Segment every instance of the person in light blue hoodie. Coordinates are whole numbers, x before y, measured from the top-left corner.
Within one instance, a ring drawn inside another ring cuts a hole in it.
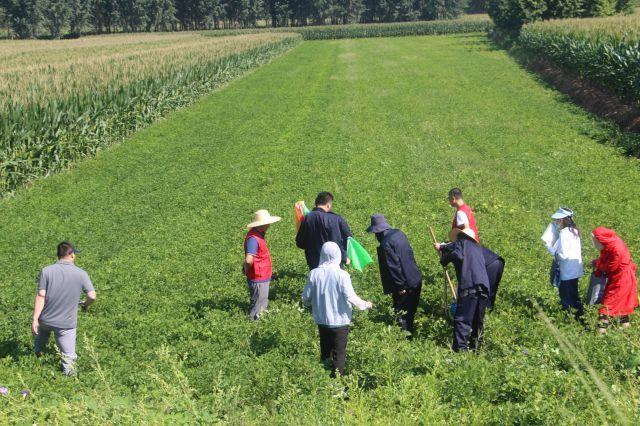
[[[343,256],[339,247],[335,242],[325,242],[321,249],[319,266],[309,272],[306,284],[302,293],[302,299],[304,304],[311,307],[313,317],[318,326],[320,338],[321,360],[331,366],[331,376],[335,377],[335,370],[343,377],[346,358],[346,347],[349,328],[352,318],[352,305],[363,311],[374,307],[371,302],[363,300],[356,295],[352,285],[350,275],[339,267]]]

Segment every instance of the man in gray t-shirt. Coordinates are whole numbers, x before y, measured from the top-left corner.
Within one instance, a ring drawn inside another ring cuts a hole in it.
[[[75,265],[76,250],[73,245],[67,242],[62,242],[57,246],[58,262],[42,269],[39,280],[38,289],[34,305],[34,311],[32,329],[35,337],[34,348],[37,356],[41,356],[48,342],[51,333],[54,333],[55,340],[62,357],[62,368],[65,375],[75,375],[75,361],[77,357],[75,352],[78,303],[83,292],[87,295],[86,301],[82,303],[83,310],[87,311],[89,307],[96,299],[96,292],[87,273]]]

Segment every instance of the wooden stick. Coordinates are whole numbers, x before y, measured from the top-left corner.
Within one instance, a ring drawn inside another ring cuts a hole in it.
[[[446,279],[447,282],[452,293],[453,298],[457,300],[456,292],[447,270],[446,267],[443,267],[444,272]],[[434,244],[437,243],[437,242],[434,231],[430,225],[429,228]]]

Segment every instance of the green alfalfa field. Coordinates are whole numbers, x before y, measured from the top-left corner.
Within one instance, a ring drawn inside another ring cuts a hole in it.
[[[596,309],[588,310],[587,330],[560,309],[556,293],[548,283],[549,258],[539,238],[558,205],[573,207],[582,230],[585,262],[596,256],[587,236],[597,224],[615,228],[626,241],[637,261],[640,257],[637,185],[640,181],[640,164],[609,143],[618,136],[610,126],[577,108],[479,35],[461,35],[304,42],[279,58],[113,147],[61,174],[40,180],[0,203],[0,384],[11,391],[0,399],[0,423],[207,423],[219,421],[235,424],[445,424],[594,424],[631,422],[640,415],[637,361],[640,354],[640,319],[634,315],[631,330],[612,329],[605,337],[596,334]],[[425,280],[415,339],[409,342],[393,324],[390,301],[382,292],[376,264],[352,276],[356,292],[375,303],[373,311],[355,314],[348,347],[348,374],[344,384],[334,381],[320,363],[317,331],[310,314],[299,301],[307,270],[303,254],[294,245],[295,228],[290,216],[294,202],[302,198],[309,204],[321,189],[335,193],[335,210],[347,218],[357,239],[374,254],[376,240],[364,232],[371,213],[380,212],[409,235]],[[451,328],[443,309],[443,275],[430,245],[429,224],[443,240],[453,213],[446,200],[448,189],[459,185],[476,213],[484,243],[507,259],[496,309],[486,317],[486,345],[478,355],[450,352]],[[99,295],[91,313],[80,315],[78,347],[80,375],[75,380],[61,376],[54,351],[41,360],[32,356],[31,315],[38,269],[54,260],[54,244],[68,238],[82,250],[78,263],[91,274]],[[273,283],[269,312],[257,323],[247,321],[248,296],[241,270],[243,228],[259,207],[285,218],[269,230],[268,239],[278,277]],[[579,283],[583,295],[587,278]]]

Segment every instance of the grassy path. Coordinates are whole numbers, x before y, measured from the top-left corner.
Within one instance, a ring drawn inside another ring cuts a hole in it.
[[[404,420],[481,422],[600,422],[581,381],[588,376],[575,370],[526,299],[533,296],[609,385],[624,415],[638,414],[638,378],[624,364],[638,349],[638,328],[601,337],[582,329],[558,309],[556,295],[547,283],[548,257],[539,240],[550,213],[563,203],[575,209],[585,234],[597,224],[619,229],[638,258],[640,226],[635,188],[640,179],[637,160],[626,159],[594,139],[603,133],[601,124],[570,105],[518,67],[504,52],[493,50],[481,36],[460,36],[307,42],[271,64],[152,127],[66,173],[42,181],[0,205],[0,307],[0,385],[31,388],[31,401],[0,402],[0,411],[28,421],[50,415],[57,419],[90,420],[181,419],[207,421],[218,418],[234,421],[349,422]],[[348,352],[350,400],[334,399],[335,387],[317,360],[316,332],[311,317],[297,304],[306,269],[302,252],[294,248],[294,225],[289,219],[273,227],[268,237],[280,279],[273,284],[270,311],[257,325],[245,320],[247,296],[240,270],[242,228],[259,206],[286,217],[297,199],[312,201],[318,190],[330,190],[336,194],[336,210],[347,217],[357,238],[373,253],[376,241],[363,233],[370,213],[381,212],[408,234],[428,280],[418,318],[418,338],[409,344],[392,324],[390,301],[382,295],[376,267],[353,275],[356,290],[378,305],[374,312],[356,315]],[[497,310],[487,316],[487,347],[480,356],[457,356],[449,353],[450,327],[442,316],[440,271],[429,244],[427,225],[432,224],[443,238],[452,214],[444,199],[450,186],[462,186],[477,214],[484,243],[507,258],[507,269]],[[52,249],[59,240],[72,239],[83,251],[79,263],[91,273],[101,298],[92,313],[80,319],[80,381],[66,380],[55,373],[53,355],[40,362],[30,355],[31,339],[28,331],[36,271],[51,260]],[[596,254],[584,238],[585,260]],[[604,414],[614,421],[612,407],[603,406]]]

